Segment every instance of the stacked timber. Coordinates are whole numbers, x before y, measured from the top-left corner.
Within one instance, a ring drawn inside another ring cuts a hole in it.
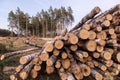
[[[28,78],[29,75],[33,78],[37,78],[38,75],[39,77],[39,73],[42,69],[42,67],[44,67],[43,71],[48,74],[53,74],[51,73],[57,72],[62,80],[83,80],[91,76],[91,79],[86,79],[89,80],[110,80],[108,76],[109,73],[112,77],[117,76],[119,77],[120,67],[120,18],[120,3],[112,8],[100,14],[97,14],[101,11],[99,7],[95,7],[95,8],[91,10],[91,12],[84,17],[82,19],[75,27],[68,32],[63,32],[63,34],[56,38],[50,41],[47,41],[40,51],[31,55],[23,56],[20,59],[20,65],[15,69],[16,73],[10,76],[10,80],[15,80],[18,76],[22,79],[24,80]],[[28,45],[29,41],[27,41]]]

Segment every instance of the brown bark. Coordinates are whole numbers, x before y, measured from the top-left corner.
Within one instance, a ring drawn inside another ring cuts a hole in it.
[[[41,53],[39,52],[31,54],[30,55],[22,56],[19,61],[21,65],[22,64],[26,64],[30,61],[35,57],[36,57]]]
[[[56,69],[57,68],[60,68],[61,66],[61,61],[59,60],[57,60],[55,64]]]
[[[42,46],[35,43],[28,40],[26,40],[25,43],[31,46],[38,47],[38,48],[42,48]]]
[[[8,57],[22,53],[29,52],[27,51],[37,50],[39,48],[29,48],[31,49],[21,50],[12,52],[6,53],[2,55],[1,55],[0,59],[2,60]]]
[[[79,63],[79,65],[84,76],[89,76],[91,72],[91,71],[90,67],[84,64]]]
[[[57,57],[53,55],[46,61],[46,65],[49,66],[53,66],[53,65],[57,59]]]
[[[103,77],[100,73],[93,69],[91,71],[92,76],[96,79],[94,80],[102,80],[103,78]]]
[[[98,7],[94,7],[96,8],[92,9],[90,13],[89,13],[84,17],[82,19],[76,26],[69,31],[70,32],[71,32],[77,29],[83,25],[84,23],[90,19],[91,19],[97,14],[100,12],[100,8]]]
[[[43,51],[42,52],[40,56],[39,55],[40,59],[40,60],[45,61],[47,61],[48,57],[49,59],[49,55],[45,50]]]
[[[33,66],[32,61],[27,65],[26,65],[22,71],[21,71],[19,75],[21,79],[25,80],[25,78],[26,80],[28,76],[30,72],[30,70],[31,70]]]

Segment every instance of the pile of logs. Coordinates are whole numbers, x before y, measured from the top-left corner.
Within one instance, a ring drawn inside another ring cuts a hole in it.
[[[37,47],[41,50],[36,53],[24,56],[21,57],[19,61],[20,65],[15,68],[16,73],[12,75],[10,75],[10,80],[15,80],[19,77],[24,80],[28,78],[29,75],[33,78],[37,78],[38,77],[41,70],[48,74],[53,74],[51,73],[57,72],[62,80],[83,80],[90,75],[92,79],[87,79],[90,80],[111,80],[106,76],[110,75],[114,77],[115,76],[119,76],[120,68],[120,18],[120,3],[112,8],[102,13],[98,13],[101,11],[99,7],[95,7],[95,8],[91,10],[91,12],[84,17],[75,27],[68,32],[65,29],[62,34],[59,36],[50,41],[48,41],[42,46],[37,45],[32,43],[28,41],[26,41],[26,43]]]

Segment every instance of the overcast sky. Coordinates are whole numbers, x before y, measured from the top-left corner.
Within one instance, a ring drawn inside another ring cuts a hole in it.
[[[9,24],[7,20],[8,16],[8,14],[11,10],[15,11],[17,8],[18,7],[23,11],[26,13],[29,13],[30,16],[34,15],[32,16],[36,15],[36,13],[41,11],[41,9],[45,9],[46,11],[51,5],[54,8],[60,8],[61,6],[65,6],[67,9],[68,5],[69,7],[70,5],[73,10],[73,14],[75,19],[75,23],[74,21],[73,26],[79,22],[83,16],[84,16],[89,12],[96,6],[99,6],[101,8],[102,12],[106,10],[111,8],[112,7],[117,4],[120,4],[120,0],[0,0],[0,28],[8,29],[7,25]]]

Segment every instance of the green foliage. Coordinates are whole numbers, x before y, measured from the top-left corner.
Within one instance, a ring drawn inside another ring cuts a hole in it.
[[[7,51],[6,46],[5,45],[0,43],[0,53],[3,53]]]
[[[14,47],[13,44],[13,42],[11,40],[8,45],[9,50],[10,49]]]
[[[4,29],[0,29],[0,36],[4,37],[5,36],[10,36],[11,32],[8,30]]]
[[[3,76],[2,69],[3,71],[3,67],[8,66],[15,66],[19,65],[18,60],[18,58],[8,58],[2,61],[0,61],[0,80],[9,80],[9,75],[5,75],[5,73]]]
[[[62,6],[63,7],[56,9],[58,8],[54,8],[54,10],[51,5],[50,8],[47,10],[43,10],[43,9],[39,12],[37,12],[36,16],[34,16],[30,17],[28,13],[25,13],[18,8],[17,9],[15,12],[11,11],[10,12],[8,15],[9,25],[13,33],[15,27],[16,30],[17,28],[17,34],[22,35],[33,35],[45,37],[51,36],[51,37],[55,36],[54,32],[58,33],[57,32],[58,28],[60,33],[61,32],[63,32],[61,31],[69,26],[72,26],[72,22],[74,21],[73,12],[71,7],[68,7],[66,10],[66,8]],[[61,25],[61,30],[57,27],[60,25]],[[47,34],[52,33],[49,35]]]

